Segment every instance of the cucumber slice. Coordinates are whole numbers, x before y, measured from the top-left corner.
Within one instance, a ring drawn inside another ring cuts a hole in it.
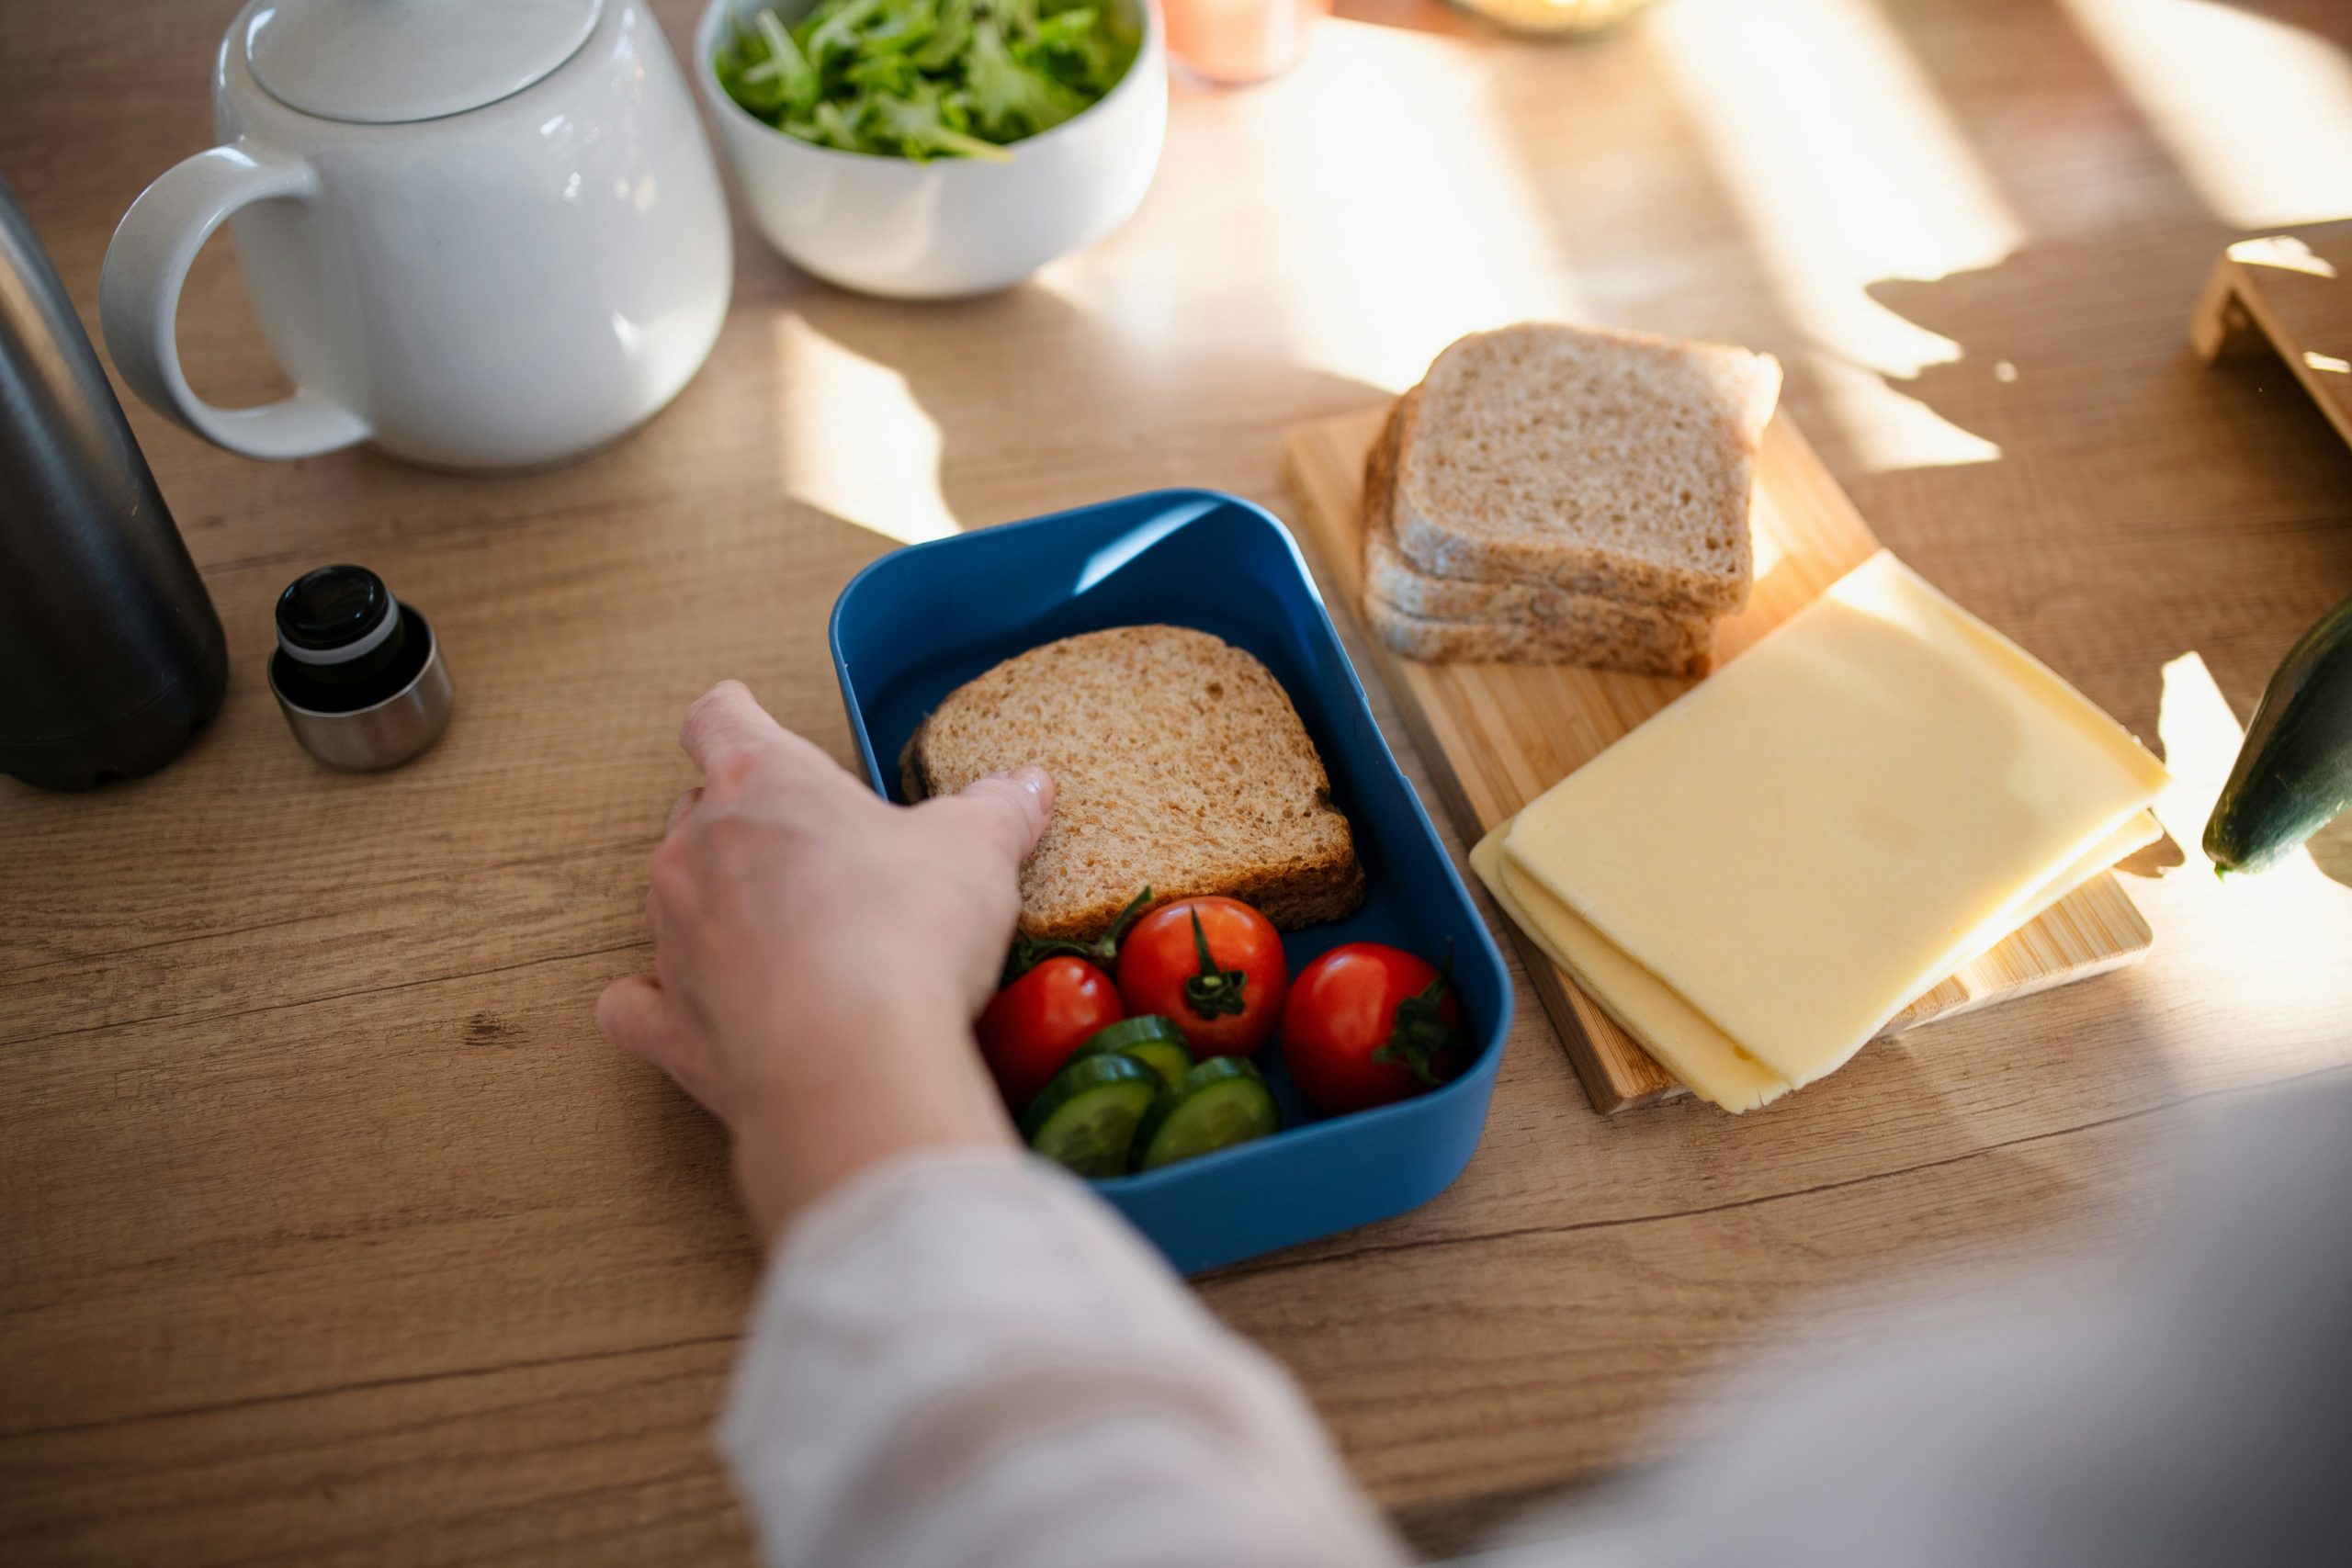
[[[1157,1072],[1123,1055],[1107,1054],[1068,1064],[1037,1097],[1022,1117],[1019,1126],[1031,1149],[1085,1178],[1116,1176],[1125,1171],[1136,1128],[1165,1087]]]
[[[1157,1071],[1165,1082],[1173,1084],[1194,1065],[1181,1029],[1170,1020],[1158,1015],[1143,1015],[1106,1026],[1089,1038],[1070,1058],[1074,1061],[1109,1053],[1132,1057]]]
[[[1122,1051],[1137,1043],[1159,1041],[1182,1044],[1185,1037],[1173,1020],[1159,1015],[1141,1015],[1122,1020],[1099,1030],[1083,1043],[1082,1052]]]
[[[1269,1135],[1281,1128],[1279,1109],[1259,1069],[1244,1059],[1219,1055],[1199,1063],[1162,1093],[1139,1128],[1134,1141],[1136,1170],[1149,1170]]]

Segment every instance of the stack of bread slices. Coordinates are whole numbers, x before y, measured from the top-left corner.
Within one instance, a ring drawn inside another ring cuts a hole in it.
[[[1459,339],[1433,362],[1422,382],[1399,399],[1366,458],[1364,614],[1389,649],[1417,660],[1567,663],[1645,673],[1691,676],[1708,669],[1715,624],[1745,604],[1753,575],[1748,518],[1755,463],[1781,379],[1776,360],[1740,348],[1551,323],[1528,323]]]

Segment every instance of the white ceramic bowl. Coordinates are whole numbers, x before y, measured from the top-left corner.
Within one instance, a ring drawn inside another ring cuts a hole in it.
[[[1164,138],[1168,86],[1164,39],[1158,7],[1145,0],[1114,0],[1143,15],[1144,40],[1126,75],[1102,100],[1049,131],[1010,144],[1010,164],[944,158],[925,163],[820,148],[785,134],[738,107],[718,85],[713,62],[731,0],[712,0],[696,29],[691,70],[706,99],[737,190],[757,230],[793,264],[833,284],[871,294],[907,299],[951,298],[1009,288],[1050,261],[1103,237],[1134,212],[1152,177]]]

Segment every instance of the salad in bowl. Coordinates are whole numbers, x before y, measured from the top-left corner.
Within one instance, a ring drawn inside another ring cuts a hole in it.
[[[963,157],[1009,162],[1006,145],[1060,126],[1107,95],[1133,66],[1143,38],[1135,18],[1104,0],[823,0],[789,26],[774,7],[729,13],[729,28],[712,61],[718,83],[741,108],[798,140],[844,152],[910,158]]]
[[[792,263],[825,280],[866,293],[919,299],[964,296],[1009,288],[1059,256],[1101,240],[1134,212],[1151,180],[1164,136],[1169,85],[1160,18],[1148,0],[712,0],[697,30],[695,74],[743,207],[755,228]]]

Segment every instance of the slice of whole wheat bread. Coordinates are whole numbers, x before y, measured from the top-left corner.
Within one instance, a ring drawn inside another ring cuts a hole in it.
[[[1756,456],[1781,383],[1777,361],[1744,349],[1558,324],[1529,323],[1461,338],[1440,355],[1399,422],[1392,525],[1399,551],[1432,577],[1531,581],[1575,592],[1724,614],[1745,604],[1753,568],[1747,525]]]
[[[1419,616],[1368,592],[1362,602],[1366,624],[1386,647],[1405,657],[1430,663],[1484,662],[1567,664],[1640,674],[1687,676],[1703,674],[1711,668],[1713,620],[1680,618],[1664,612],[1642,612],[1619,604],[1605,620],[1591,624],[1569,622],[1551,624],[1494,619],[1446,619]]]
[[[1367,623],[1396,651],[1428,661],[1570,662],[1632,672],[1683,675],[1704,672],[1712,643],[1713,617],[1705,612],[1671,610],[1525,582],[1487,582],[1436,577],[1420,570],[1396,548],[1390,507],[1396,442],[1404,413],[1417,396],[1417,389],[1402,395],[1367,454],[1363,502],[1365,558],[1364,599]]]
[[[1154,624],[1063,637],[1003,661],[950,694],[918,728],[900,761],[909,796],[953,793],[982,776],[1027,762],[1046,767],[1057,780],[1056,802],[1044,834],[1022,869],[1022,929],[1034,937],[1086,940],[1099,934],[1146,885],[1157,899],[1215,894],[1243,899],[1284,929],[1342,918],[1363,903],[1365,882],[1346,818],[1330,801],[1329,776],[1288,695],[1259,660],[1204,631]]]

